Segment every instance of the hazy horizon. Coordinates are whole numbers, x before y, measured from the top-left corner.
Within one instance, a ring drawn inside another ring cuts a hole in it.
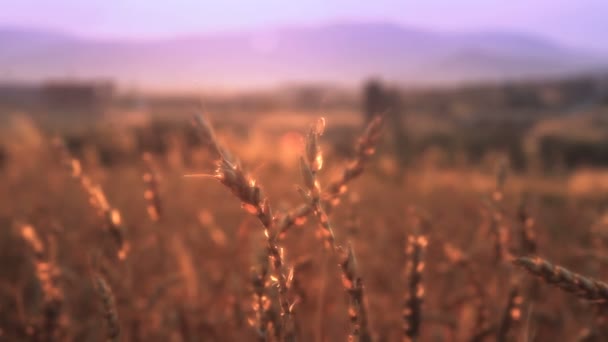
[[[290,84],[326,84],[353,86],[370,77],[377,77],[400,84],[423,85],[439,85],[463,82],[515,80],[608,71],[608,47],[604,42],[608,26],[600,15],[608,10],[608,3],[592,0],[575,2],[540,0],[532,3],[471,0],[458,1],[432,0],[422,3],[410,1],[381,0],[374,2],[336,0],[286,4],[273,0],[250,2],[230,0],[218,3],[183,0],[171,2],[133,0],[126,2],[93,0],[85,3],[69,0],[49,2],[26,0],[8,4],[0,14],[0,80],[34,82],[64,78],[111,79],[121,86],[133,86],[151,89],[201,89],[272,88]]]
[[[263,29],[273,29],[288,26],[316,26],[346,21],[363,22],[385,22],[428,31],[463,33],[480,32],[510,32],[543,37],[572,48],[608,52],[608,46],[604,43],[608,25],[601,13],[608,13],[608,3],[600,0],[587,0],[574,2],[565,0],[544,0],[532,2],[512,2],[469,0],[455,2],[446,0],[433,0],[422,3],[409,1],[382,0],[374,2],[337,0],[331,1],[314,0],[303,3],[286,3],[272,0],[249,2],[231,0],[218,3],[204,3],[193,0],[182,0],[169,3],[158,1],[140,1],[118,2],[95,0],[84,2],[61,0],[49,2],[27,0],[6,4],[0,14],[0,27],[9,27],[32,30],[55,31],[82,37],[110,39],[154,39],[210,33],[239,32]]]

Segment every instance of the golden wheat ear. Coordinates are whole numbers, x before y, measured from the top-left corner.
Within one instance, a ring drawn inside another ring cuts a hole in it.
[[[426,236],[410,236],[407,243],[406,250],[408,261],[406,267],[406,274],[408,278],[408,282],[407,291],[405,296],[403,312],[405,340],[410,341],[416,340],[419,337],[422,323],[422,306],[424,299],[425,292],[422,277],[425,266],[424,256],[428,243]]]
[[[354,251],[350,242],[346,249],[337,244],[332,224],[329,218],[325,204],[322,199],[323,190],[317,176],[323,165],[323,155],[318,141],[324,130],[326,120],[320,119],[316,124],[311,126],[307,135],[304,154],[300,159],[300,166],[304,187],[299,190],[317,219],[318,223],[316,235],[321,238],[324,247],[338,256],[343,287],[348,296],[348,313],[350,324],[350,331],[349,340],[360,341],[371,341],[371,336],[368,325],[368,318],[363,280],[359,273]]]
[[[35,227],[29,224],[24,224],[19,227],[19,231],[22,238],[32,252],[32,260],[35,267],[35,275],[43,295],[42,302],[43,321],[40,326],[36,327],[37,332],[43,340],[52,340],[59,339],[62,333],[62,318],[64,314],[64,297],[65,295],[60,283],[62,275],[61,269],[57,263],[56,257],[52,251],[50,237],[46,239],[46,242],[41,239]]]
[[[142,180],[144,184],[144,192],[143,196],[146,203],[146,209],[148,216],[152,222],[158,222],[161,218],[163,213],[160,192],[160,180],[159,173],[153,161],[152,155],[147,152],[142,155],[143,169]]]
[[[280,333],[284,340],[291,340],[295,338],[295,332],[284,328],[294,327],[292,309],[292,304],[289,299],[289,289],[290,285],[288,268],[285,263],[284,250],[278,243],[278,231],[275,218],[268,199],[264,194],[256,179],[250,176],[241,165],[237,158],[233,157],[227,150],[223,148],[216,137],[211,125],[203,116],[199,115],[194,118],[194,124],[202,139],[207,141],[210,148],[217,156],[215,173],[211,176],[229,189],[233,195],[241,201],[242,208],[250,214],[256,216],[262,225],[266,243],[265,250],[268,262],[272,267],[272,273],[268,277],[275,280],[278,288],[278,299],[281,316]],[[210,177],[207,175],[188,175],[188,177]],[[266,290],[263,298],[270,300]]]
[[[375,154],[377,146],[380,140],[383,126],[383,120],[382,116],[377,116],[370,121],[357,141],[355,145],[355,154],[353,159],[347,164],[340,177],[326,186],[323,194],[320,194],[326,212],[329,213],[331,209],[339,204],[341,196],[347,192],[349,184],[363,173],[365,167],[371,157]],[[325,119],[321,118],[315,125],[312,125],[307,135],[307,144],[306,142],[304,161],[311,165],[311,171],[322,168],[322,160],[323,162],[321,151],[318,145],[318,137],[323,133],[325,126]],[[308,200],[306,203],[282,215],[277,225],[280,238],[284,237],[289,229],[295,225],[302,225],[306,220],[306,218],[314,211]],[[310,139],[315,139],[312,141],[308,141]]]
[[[103,189],[99,184],[95,184],[92,180],[83,170],[81,162],[71,154],[64,142],[60,138],[55,138],[52,143],[60,158],[61,163],[68,171],[84,193],[88,196],[90,206],[104,219],[106,228],[110,236],[117,246],[117,250],[116,254],[119,260],[124,260],[128,257],[130,250],[130,244],[126,236],[126,226],[123,224],[121,212],[116,208],[111,205]]]

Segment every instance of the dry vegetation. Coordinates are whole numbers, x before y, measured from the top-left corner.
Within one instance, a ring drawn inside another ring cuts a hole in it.
[[[0,172],[0,259],[0,340],[15,341],[346,341],[602,341],[608,339],[605,305],[608,298],[607,271],[608,216],[602,213],[606,195],[587,196],[571,194],[565,181],[512,174],[506,159],[494,159],[495,172],[470,168],[443,171],[422,162],[404,170],[395,167],[379,117],[370,121],[356,140],[349,143],[349,158],[343,158],[336,147],[339,141],[324,134],[324,119],[295,135],[284,135],[260,153],[235,140],[226,124],[216,133],[207,119],[197,116],[192,123],[167,139],[163,153],[145,151],[137,158],[118,165],[105,165],[95,145],[74,151],[60,139],[43,134],[28,121],[19,121],[5,145],[5,163]],[[123,132],[111,138],[128,147],[131,138]],[[284,165],[287,153],[292,165]]]

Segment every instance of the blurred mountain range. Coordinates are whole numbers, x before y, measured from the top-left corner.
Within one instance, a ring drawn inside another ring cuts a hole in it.
[[[555,76],[608,70],[608,61],[602,55],[566,47],[552,41],[532,35],[502,32],[466,33],[450,33],[426,31],[387,23],[360,23],[344,22],[317,27],[299,27],[241,32],[206,34],[143,40],[83,38],[62,33],[0,28],[0,80],[34,82],[52,78],[111,78],[120,83],[155,89],[181,89],[203,87],[237,87],[270,86],[286,83],[323,82],[349,85],[374,75],[392,82],[427,85],[476,81],[487,81]]]

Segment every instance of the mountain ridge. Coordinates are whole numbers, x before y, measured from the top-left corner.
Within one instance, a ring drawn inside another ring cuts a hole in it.
[[[289,27],[241,32],[185,35],[138,41],[126,39],[90,39],[55,32],[0,28],[0,77],[10,80],[36,82],[54,78],[111,78],[122,84],[136,84],[143,88],[254,87],[277,85],[290,82],[327,82],[341,84],[354,84],[370,77],[378,77],[397,83],[424,84],[518,79],[524,77],[544,77],[606,69],[601,56],[568,48],[550,40],[533,35],[508,32],[446,33],[412,28],[383,22],[369,23],[340,22],[316,27]]]

